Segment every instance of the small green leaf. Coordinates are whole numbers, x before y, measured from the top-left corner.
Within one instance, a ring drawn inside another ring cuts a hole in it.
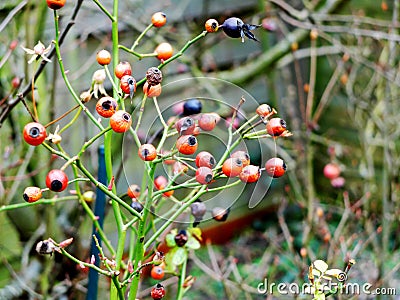
[[[176,247],[175,236],[175,234],[170,233],[166,235],[165,240],[168,247],[172,248]]]
[[[181,247],[177,247],[179,248],[174,248],[175,252],[172,259],[172,263],[175,265],[181,265],[187,258],[187,253],[186,249],[185,249]]]
[[[201,246],[199,242],[196,238],[192,237],[190,237],[187,242],[186,245],[186,247],[194,250],[199,249]]]

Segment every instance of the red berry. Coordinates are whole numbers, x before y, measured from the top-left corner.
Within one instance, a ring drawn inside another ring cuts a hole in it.
[[[329,163],[324,167],[323,172],[325,177],[331,180],[336,178],[340,176],[341,171],[339,166],[337,164],[333,163]]]
[[[151,97],[156,97],[160,96],[161,92],[162,92],[162,88],[161,84],[158,84],[150,87],[150,90],[148,87],[148,82],[145,82],[144,86],[143,84],[143,93],[147,95],[147,97],[153,98]]]
[[[176,142],[176,147],[179,152],[186,155],[190,155],[195,153],[197,149],[198,145],[196,137],[192,135],[184,135],[180,137],[179,137],[177,141]]]
[[[213,178],[213,174],[212,169],[211,169],[208,167],[199,167],[196,171],[196,181],[203,185],[211,183],[211,182]]]
[[[127,190],[127,194],[130,198],[134,199],[139,198],[140,194],[140,187],[138,185],[134,184],[133,184],[129,186]]]
[[[276,157],[270,159],[266,162],[265,167],[267,174],[271,177],[276,178],[280,177],[285,174],[286,169],[286,165],[282,159]]]
[[[156,286],[151,289],[151,296],[154,300],[158,300],[162,299],[165,295],[166,294],[164,286],[162,284],[158,283]]]
[[[15,89],[16,89],[20,86],[21,82],[20,78],[16,76],[11,80],[11,86]]]
[[[217,221],[222,222],[226,221],[230,211],[230,209],[225,209],[220,207],[216,207],[212,209],[212,215],[213,219]]]
[[[206,151],[202,151],[197,154],[195,162],[197,167],[207,167],[212,169],[216,164],[216,161],[212,154]]]
[[[212,131],[215,127],[217,123],[217,119],[216,114],[212,113],[205,113],[201,115],[198,121],[198,124],[201,129],[205,131]]]
[[[23,131],[23,135],[24,139],[27,143],[31,145],[36,146],[40,145],[46,138],[46,136],[47,136],[45,127],[41,124],[36,122],[32,122],[27,124],[26,124]]]
[[[157,58],[160,60],[166,60],[173,56],[173,50],[172,46],[168,43],[165,42],[158,45],[154,51],[156,54],[157,52]]]
[[[250,157],[248,153],[246,151],[238,150],[231,154],[230,158],[238,158],[242,161],[243,167],[248,166],[250,163]]]
[[[123,61],[116,65],[115,70],[114,72],[117,78],[120,79],[125,75],[132,75],[132,69],[130,63],[126,61]]]
[[[68,178],[66,174],[62,170],[54,169],[49,172],[46,177],[46,185],[51,191],[58,192],[65,190],[68,184]]]
[[[65,5],[66,1],[67,0],[47,0],[47,3],[48,7],[54,10],[60,9],[61,8]]]
[[[240,180],[243,182],[248,183],[252,183],[258,181],[259,177],[260,179],[261,173],[259,166],[249,165],[244,167],[239,175]]]
[[[165,188],[168,184],[168,181],[164,176],[160,175],[162,176],[157,176],[154,180],[154,185],[157,190],[161,190]],[[162,194],[166,197],[170,197],[169,196],[173,195],[174,191],[175,190],[171,190],[166,192],[165,192]]]
[[[286,123],[283,119],[279,118],[273,118],[269,120],[266,126],[267,132],[272,136],[279,136],[284,132],[286,131]]]
[[[97,62],[101,65],[106,65],[110,64],[111,60],[111,55],[109,51],[102,49],[104,50],[101,50],[97,53],[96,58]]]
[[[185,117],[180,119],[176,122],[175,127],[180,135],[188,135],[193,134],[194,131],[196,126],[194,119],[190,117]]]
[[[164,269],[162,267],[158,266],[154,266],[151,271],[151,277],[156,280],[160,280],[163,279],[165,272],[164,274]]]
[[[138,154],[141,159],[145,161],[150,161],[154,160],[157,156],[157,152],[155,147],[151,144],[144,144],[140,146],[138,150]]]
[[[243,164],[240,158],[228,158],[224,163],[222,167],[222,172],[228,177],[234,177],[238,176],[241,172],[243,168]]]
[[[109,118],[114,114],[118,107],[117,102],[114,98],[107,96],[105,97],[100,98],[96,104],[96,110],[99,115],[105,118]]]
[[[130,114],[129,114],[123,110],[118,110],[111,116],[110,121],[110,125],[113,131],[119,133],[123,133],[129,130],[130,127],[132,123],[132,119]]]
[[[210,33],[216,32],[218,29],[219,24],[218,24],[217,20],[213,19],[210,19],[206,21],[205,26],[206,31]]]
[[[271,108],[268,104],[262,104],[257,107],[256,112],[259,116],[264,117],[268,117],[273,114],[273,110]]]
[[[23,195],[24,200],[30,203],[32,203],[38,201],[42,196],[42,190],[38,187],[29,187],[25,188]]]
[[[126,94],[129,94],[131,98],[133,97],[135,92],[136,92],[136,81],[132,76],[128,75],[124,75],[120,80],[120,87],[122,91]]]
[[[155,27],[161,27],[165,25],[167,20],[165,13],[161,12],[157,12],[153,14],[151,19],[152,23]]]

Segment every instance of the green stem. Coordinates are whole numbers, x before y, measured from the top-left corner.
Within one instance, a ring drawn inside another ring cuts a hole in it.
[[[141,60],[142,58],[149,57],[154,57],[158,55],[158,54],[154,52],[152,53],[142,54],[132,50],[122,45],[118,45],[118,48],[131,54],[135,56]]]
[[[42,204],[55,204],[61,202],[75,200],[79,199],[78,198],[77,196],[65,196],[65,197],[46,199],[41,199],[38,201],[30,203],[26,202],[13,204],[8,205],[4,205],[0,207],[0,212],[22,208],[39,205]]]
[[[154,177],[155,169],[156,165],[146,162],[146,166],[148,179],[148,192],[146,198],[146,200],[143,211],[143,218],[139,222],[138,226],[138,230],[136,244],[134,252],[134,264],[136,270],[139,267],[144,255],[146,247],[144,244],[145,232],[145,227],[150,210],[153,198],[153,191]],[[129,296],[129,300],[135,300],[139,284],[140,278],[140,274],[135,274],[132,280]]]
[[[83,145],[81,149],[77,155],[78,158],[82,155],[89,146],[93,144],[96,140],[102,136],[107,132],[111,130],[111,127],[107,127],[94,136],[88,141]]]
[[[75,92],[66,75],[65,70],[62,59],[59,44],[59,27],[57,10],[54,10],[54,14],[55,32],[56,38],[54,41],[57,56],[60,68],[60,71],[64,81],[70,93],[77,104],[79,104],[82,109],[93,123],[94,124],[101,130],[104,129],[103,127],[96,119],[91,113],[84,105],[77,94]]]
[[[97,0],[93,0],[94,3],[109,17],[112,22],[115,22],[114,16]]]
[[[181,271],[179,276],[178,289],[176,300],[181,300],[183,297],[185,290],[185,288],[183,287],[186,276],[187,258],[186,258],[183,263],[181,267]]]
[[[133,51],[134,51],[134,50],[139,43],[140,41],[144,36],[153,26],[152,22],[151,24],[148,25],[145,29],[138,37],[135,41],[130,50]]]
[[[141,103],[141,105],[138,118],[137,124],[134,131],[137,132],[140,126],[142,117],[144,112],[145,102],[146,104],[147,95],[144,93]]]
[[[94,269],[96,271],[100,274],[110,277],[112,276],[109,272],[102,269],[93,264],[87,263],[80,260],[76,258],[68,252],[62,248],[60,250],[61,254],[62,254],[71,260],[77,263],[78,265],[83,266]]]
[[[196,195],[194,195],[186,202],[158,229],[149,239],[144,246],[146,250],[164,231],[170,224],[174,222],[177,217],[184,211],[196,200],[204,194],[206,193],[207,186],[203,185],[199,190]]]

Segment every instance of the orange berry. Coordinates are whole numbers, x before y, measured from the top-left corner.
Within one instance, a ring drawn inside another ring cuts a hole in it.
[[[219,24],[218,24],[217,20],[213,19],[210,19],[206,21],[205,26],[206,31],[210,33],[216,32],[218,29]]]
[[[25,188],[23,195],[24,200],[30,203],[32,203],[38,201],[42,196],[42,190],[38,187],[29,187]]]
[[[243,168],[243,164],[241,159],[237,158],[228,158],[223,164],[222,168],[222,172],[228,177],[234,177],[238,176],[241,172]]]
[[[164,26],[166,23],[167,19],[165,13],[161,12],[157,12],[153,14],[151,20],[153,25],[158,28]]]
[[[249,165],[244,167],[239,175],[240,180],[243,182],[248,183],[252,183],[258,181],[259,177],[260,179],[261,173],[259,166]]]
[[[60,9],[61,8],[65,5],[66,1],[67,0],[47,0],[47,3],[48,7],[54,10]]]
[[[269,176],[275,178],[281,177],[285,173],[286,169],[286,165],[282,159],[275,157],[270,159],[266,162],[265,167],[266,171]]]
[[[114,72],[117,78],[120,79],[125,75],[132,75],[132,69],[130,63],[126,61],[121,61],[123,62],[118,63],[115,68]]]
[[[213,178],[213,174],[212,169],[211,169],[208,167],[199,167],[196,171],[196,176],[195,174],[196,180],[196,181],[203,185],[211,183],[211,182]]]
[[[198,121],[198,124],[201,129],[205,131],[212,131],[215,127],[217,123],[217,118],[215,113],[204,113],[203,115],[202,113]]]
[[[273,114],[273,111],[271,107],[267,104],[262,104],[257,107],[256,112],[259,116],[264,117],[268,117]]]
[[[150,90],[148,87],[148,82],[145,82],[143,86],[143,93],[147,95],[147,97],[153,98],[151,97],[156,97],[160,96],[161,92],[162,92],[162,88],[161,84],[158,84],[150,87]]]
[[[269,135],[270,134],[272,136],[279,136],[284,132],[286,131],[286,123],[283,119],[279,118],[273,118],[269,120],[266,126],[266,129]]]
[[[123,133],[129,130],[130,127],[132,123],[132,119],[130,114],[129,114],[123,110],[118,110],[111,116],[110,121],[110,125],[113,131],[114,131],[118,133]]]
[[[202,151],[198,153],[195,160],[195,163],[198,168],[201,167],[207,167],[212,169],[216,164],[216,161],[212,154],[206,151]]]
[[[195,153],[197,149],[198,145],[196,137],[192,135],[184,135],[180,137],[179,137],[176,143],[176,147],[179,152],[186,155],[190,155]]]
[[[138,154],[141,159],[145,161],[150,161],[154,160],[157,156],[157,152],[155,147],[151,144],[144,144],[140,146],[138,150]]]
[[[176,122],[175,127],[180,135],[189,135],[193,133],[196,127],[194,119],[190,117],[185,117],[180,119]]]
[[[250,157],[248,153],[246,151],[238,150],[231,154],[230,158],[239,158],[242,162],[243,167],[248,166],[250,163]]]
[[[23,133],[24,140],[29,144],[33,146],[37,146],[43,143],[43,142],[46,138],[47,135],[45,127],[41,124],[36,122],[30,122],[24,126]]]
[[[163,279],[165,272],[164,274],[164,269],[162,267],[158,266],[154,266],[151,271],[151,277],[156,280],[160,280]]]
[[[98,100],[98,102],[96,104],[96,110],[99,115],[105,118],[109,118],[114,114],[118,107],[117,102],[114,98],[107,96],[105,96]]]
[[[127,194],[130,198],[135,199],[133,198],[137,199],[140,195],[140,187],[138,185],[134,184],[133,184],[129,186],[127,190]]]
[[[101,65],[106,65],[110,64],[111,60],[111,55],[109,51],[102,49],[104,50],[101,50],[97,53],[96,58],[97,62]]]
[[[166,60],[173,56],[173,50],[172,46],[168,43],[164,42],[164,43],[159,44],[154,51],[156,54],[157,52],[157,58],[160,60]]]

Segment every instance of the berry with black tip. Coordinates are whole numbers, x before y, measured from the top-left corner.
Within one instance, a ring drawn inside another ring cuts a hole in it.
[[[273,118],[269,120],[266,126],[267,133],[275,137],[279,136],[287,130],[286,127],[287,127],[286,123],[283,119],[279,118]]]
[[[105,118],[109,118],[114,114],[117,109],[118,105],[116,100],[114,98],[107,96],[100,98],[96,104],[96,110],[99,115]]]
[[[159,283],[151,289],[151,297],[155,300],[161,300],[165,295],[166,294],[164,286],[160,283]]]
[[[180,135],[189,135],[193,134],[194,131],[196,126],[194,119],[190,117],[185,117],[180,119],[175,123],[175,127]]]
[[[33,186],[25,188],[23,195],[24,200],[27,202],[32,203],[38,201],[42,196],[42,190],[38,187],[31,187]]]
[[[68,184],[68,178],[64,171],[57,169],[53,169],[47,174],[46,179],[46,185],[51,191],[58,192],[65,190]]]
[[[139,157],[144,161],[150,161],[154,160],[157,156],[157,152],[155,147],[151,144],[144,144],[139,147],[138,152]]]
[[[113,131],[119,133],[123,133],[127,131],[130,127],[132,123],[132,119],[130,114],[123,110],[119,110],[113,114],[110,119],[110,125]]]
[[[25,125],[23,131],[23,136],[25,141],[29,144],[33,146],[37,146],[41,144],[46,139],[47,135],[45,127],[41,124],[37,122],[32,122]]]
[[[198,143],[196,137],[192,135],[183,135],[178,138],[176,142],[176,147],[179,152],[186,155],[190,155],[195,153],[197,149],[198,145]]]
[[[241,159],[239,158],[228,158],[223,164],[222,168],[222,172],[228,177],[234,177],[238,176],[241,172],[243,168],[243,164]]]
[[[162,12],[157,12],[153,14],[151,20],[153,25],[158,28],[163,26],[165,25],[167,21],[166,14]]]
[[[200,151],[196,156],[195,163],[198,168],[201,167],[207,167],[212,169],[216,165],[216,161],[212,154],[206,151]]]
[[[195,174],[196,181],[203,185],[211,183],[213,178],[213,174],[212,169],[211,169],[208,167],[199,167],[196,171],[196,176]]]

